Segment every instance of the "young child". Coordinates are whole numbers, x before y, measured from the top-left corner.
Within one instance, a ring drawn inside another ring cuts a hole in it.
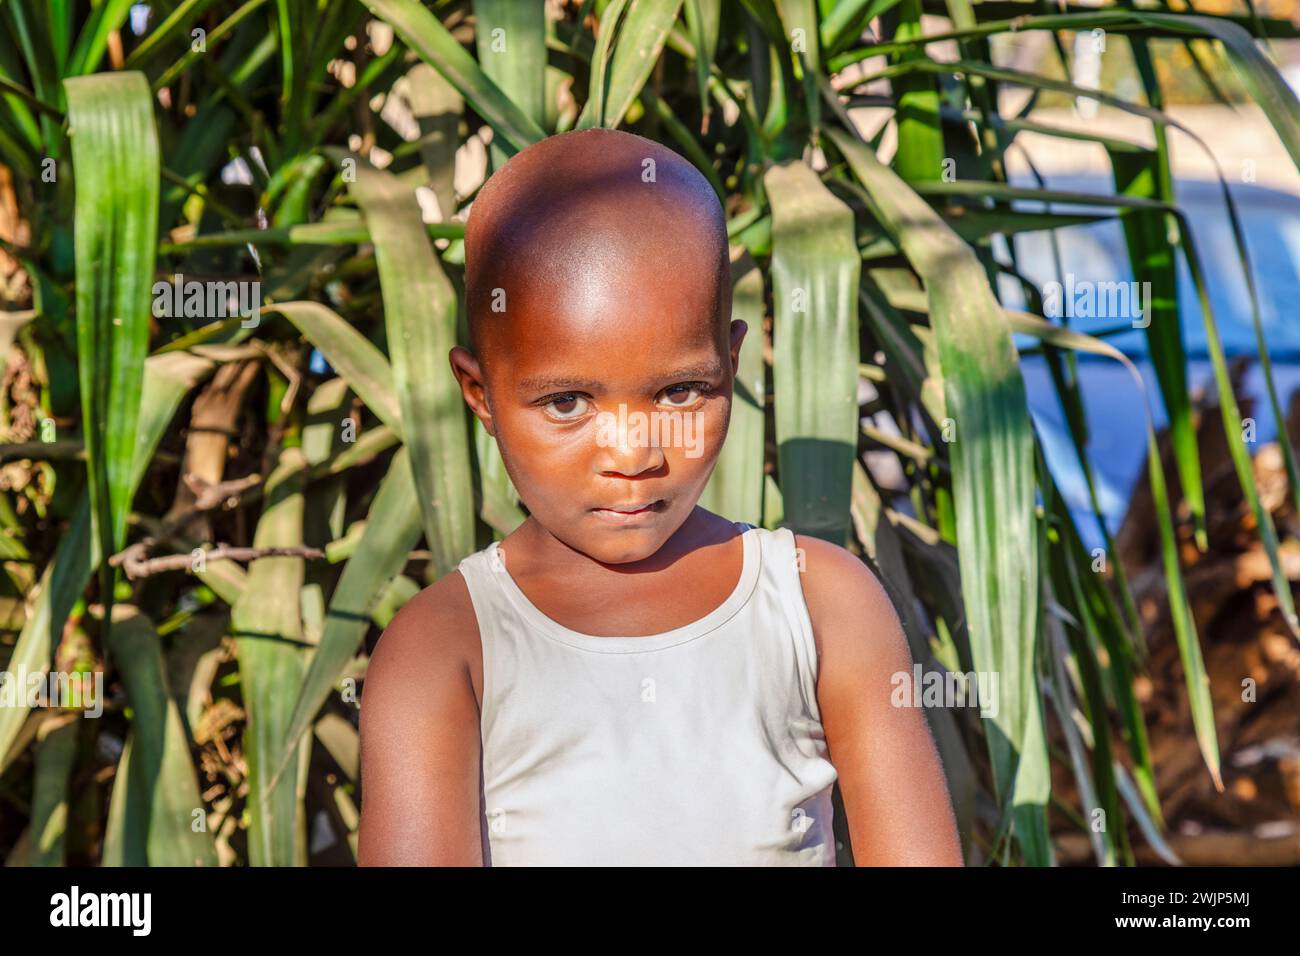
[[[411,599],[385,629],[369,665],[361,721],[363,792],[358,861],[364,865],[835,865],[831,792],[838,778],[857,865],[962,865],[961,849],[943,772],[922,710],[890,706],[892,674],[912,672],[911,656],[894,610],[869,568],[847,550],[812,537],[736,524],[696,506],[725,439],[745,322],[732,321],[729,257],[723,210],[703,175],[673,151],[632,133],[593,128],[553,136],[522,151],[489,179],[473,205],[466,232],[466,287],[471,349],[455,348],[449,357],[467,403],[493,437],[529,516],[517,529]]]

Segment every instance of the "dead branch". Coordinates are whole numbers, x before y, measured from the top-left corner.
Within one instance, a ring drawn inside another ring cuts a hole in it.
[[[208,561],[229,560],[248,562],[265,557],[297,557],[313,559],[325,558],[325,552],[319,548],[297,546],[258,548],[219,545],[205,551],[198,549],[200,556],[192,553],[168,555],[144,559],[136,557],[143,542],[115,555],[109,559],[110,565],[122,565],[129,579],[137,579],[164,572],[182,570],[193,570],[196,560]]]

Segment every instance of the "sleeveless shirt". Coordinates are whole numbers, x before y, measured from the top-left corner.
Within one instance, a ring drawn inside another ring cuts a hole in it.
[[[649,636],[595,636],[567,629],[533,605],[506,570],[505,552],[495,543],[460,562],[479,626],[483,661],[481,720],[483,796],[492,866],[589,865],[835,866],[831,788],[838,776],[829,759],[816,696],[817,652],[803,594],[793,532],[736,524],[742,533],[743,567],[738,584],[720,606],[690,624]]]

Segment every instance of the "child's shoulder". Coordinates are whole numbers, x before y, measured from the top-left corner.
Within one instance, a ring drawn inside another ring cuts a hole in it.
[[[396,664],[398,668],[459,667],[469,660],[469,652],[479,641],[478,625],[468,586],[461,571],[453,570],[422,589],[404,603],[385,628],[374,650],[371,667],[380,660]]]
[[[864,560],[844,547],[811,535],[794,533],[795,546],[800,557],[800,570],[806,573],[804,587],[830,592],[846,588],[857,592],[881,589],[881,585],[872,570]]]
[[[866,634],[881,633],[875,626],[864,629],[860,625],[882,625],[892,629],[898,626],[898,615],[881,582],[863,559],[841,546],[813,536],[795,533],[794,538],[803,593],[820,652],[824,641],[860,641]]]

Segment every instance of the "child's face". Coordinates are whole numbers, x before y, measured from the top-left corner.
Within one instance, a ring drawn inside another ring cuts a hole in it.
[[[605,563],[633,562],[653,555],[690,515],[713,469],[727,431],[735,370],[745,323],[721,321],[711,263],[679,259],[630,268],[627,261],[588,264],[565,277],[563,295],[545,287],[518,294],[509,316],[492,316],[493,328],[485,331],[486,375],[472,353],[458,348],[451,357],[466,398],[498,442],[508,472],[529,512],[548,532],[571,547]],[[720,305],[729,312],[729,294]],[[486,385],[486,403],[477,384]]]

